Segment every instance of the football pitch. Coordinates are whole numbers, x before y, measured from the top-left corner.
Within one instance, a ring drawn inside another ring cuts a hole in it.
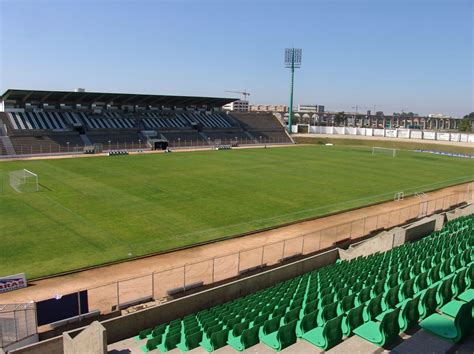
[[[470,160],[400,150],[395,158],[385,154],[373,155],[371,149],[351,147],[323,146],[300,146],[296,147],[261,149],[244,149],[224,151],[201,151],[181,153],[6,162],[0,163],[0,175],[2,183],[0,190],[0,276],[23,272],[30,278],[42,276],[189,245],[289,222],[392,199],[395,192],[402,191],[406,194],[430,190],[474,179],[474,161]],[[18,193],[9,187],[8,172],[20,169],[27,169],[39,175],[40,192]]]

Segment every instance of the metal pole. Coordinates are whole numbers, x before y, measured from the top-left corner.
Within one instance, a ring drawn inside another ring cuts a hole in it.
[[[119,310],[120,302],[119,287],[119,283],[117,280],[116,284],[117,284],[116,288],[117,296],[117,310]]]
[[[281,262],[284,258],[286,244],[286,240],[284,240],[283,243],[282,253]]]
[[[155,289],[154,280],[154,276],[155,272],[154,272],[151,274],[152,278],[152,298],[155,299]]]
[[[81,304],[80,291],[77,292],[78,304],[78,309],[79,321],[81,321],[81,316],[82,312],[81,308]]]
[[[291,71],[291,81],[290,100],[289,112],[288,123],[288,131],[291,135],[292,131],[292,125],[293,105],[293,101],[294,81],[294,63],[295,57],[294,59],[295,52],[294,47],[292,51]]]
[[[238,256],[238,264],[237,273],[241,272],[240,271],[240,265],[241,251],[239,251]]]
[[[213,258],[212,271],[212,283],[214,283],[215,279],[214,281],[215,266],[215,257]]]

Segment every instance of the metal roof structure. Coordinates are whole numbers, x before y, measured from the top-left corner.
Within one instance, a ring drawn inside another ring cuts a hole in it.
[[[24,104],[28,102],[32,102],[54,104],[74,104],[89,105],[95,103],[101,103],[113,105],[168,106],[185,105],[190,105],[216,107],[220,107],[228,103],[238,100],[238,98],[202,97],[196,96],[183,96],[144,94],[115,93],[97,92],[54,91],[38,90],[31,90],[7,89],[0,98],[3,101],[14,101],[18,104]]]

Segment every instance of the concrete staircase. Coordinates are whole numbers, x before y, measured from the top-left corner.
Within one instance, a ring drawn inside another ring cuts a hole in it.
[[[0,140],[6,151],[7,155],[16,155],[16,152],[13,146],[9,137],[4,135],[0,135]],[[0,134],[3,134],[3,130],[1,133]]]
[[[211,140],[205,133],[200,131],[200,132],[197,133],[206,141],[208,145],[212,145]]]
[[[83,142],[85,146],[92,146],[93,144],[90,140],[86,134],[80,134],[80,137]]]
[[[259,142],[256,138],[255,136],[254,136],[249,132],[245,130],[243,130],[244,134],[256,144],[260,143]]]

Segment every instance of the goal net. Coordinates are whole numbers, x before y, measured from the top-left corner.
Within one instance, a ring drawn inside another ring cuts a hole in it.
[[[372,150],[372,155],[379,154],[383,154],[388,155],[394,157],[396,156],[396,149],[379,147],[373,147]]]
[[[15,191],[20,193],[27,192],[35,192],[39,190],[39,186],[38,175],[26,169],[21,170],[11,171],[9,174],[10,185]]]

